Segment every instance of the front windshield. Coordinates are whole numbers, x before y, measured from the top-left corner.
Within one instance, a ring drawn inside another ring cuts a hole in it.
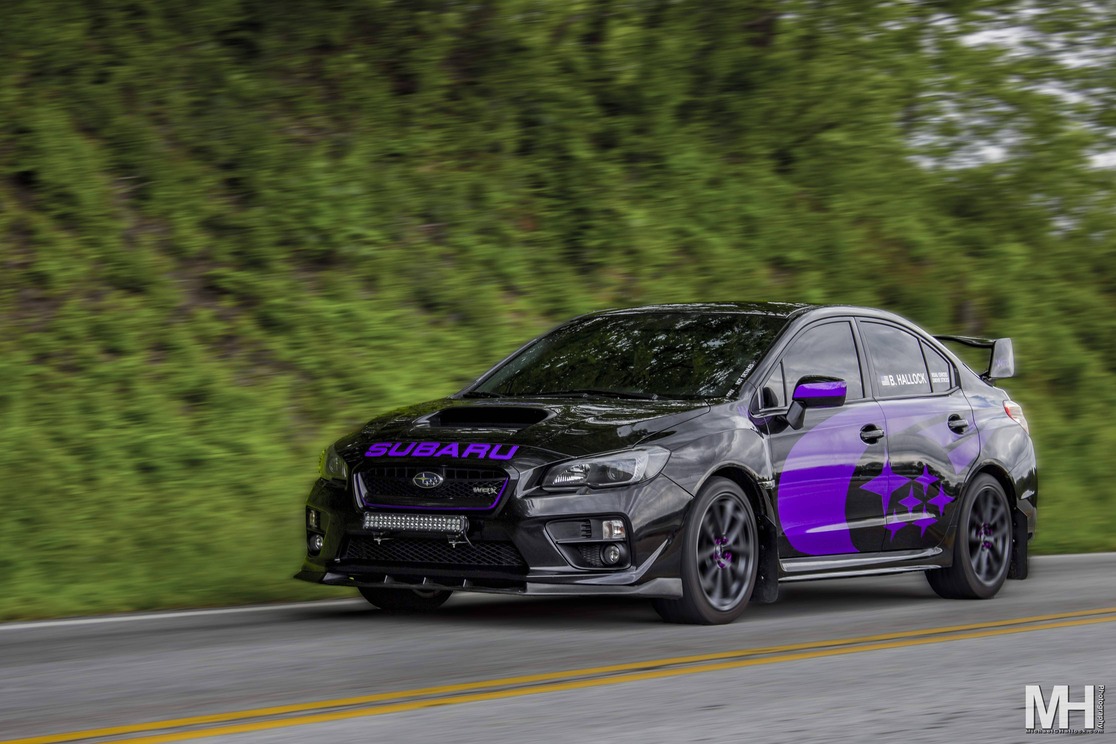
[[[468,394],[478,396],[528,396],[574,394],[658,398],[704,398],[728,396],[769,346],[787,320],[780,316],[727,312],[660,312],[597,316],[575,321],[546,335],[513,358]]]

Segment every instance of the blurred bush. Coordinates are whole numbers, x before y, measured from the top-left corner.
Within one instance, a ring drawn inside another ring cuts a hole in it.
[[[879,305],[905,314],[935,331],[1014,336],[1022,377],[1009,385],[1032,421],[1042,468],[1041,551],[1116,549],[1116,498],[1102,487],[1116,442],[1116,304],[1112,172],[1094,165],[1108,138],[1112,82],[1075,40],[1105,49],[1104,25],[1080,8],[1036,10],[1013,2],[870,2],[430,0],[298,3],[264,0],[10,0],[0,23],[0,462],[0,618],[322,595],[290,580],[302,549],[301,506],[320,447],[386,408],[451,393],[528,337],[573,314],[597,308],[659,301],[777,299]]]

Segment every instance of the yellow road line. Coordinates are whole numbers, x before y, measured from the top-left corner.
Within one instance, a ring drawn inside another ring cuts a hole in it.
[[[399,691],[355,697],[182,718],[4,741],[0,744],[50,744],[198,726],[274,716],[289,717],[123,739],[118,741],[150,744],[324,722],[456,704],[670,677],[766,664],[1001,635],[1116,621],[1116,607],[1112,607],[1013,619],[848,638],[661,659]],[[288,714],[342,707],[349,709],[293,717]],[[701,664],[712,660],[720,663]],[[427,699],[408,700],[419,696]]]
[[[118,740],[106,744],[161,744],[205,737],[253,732],[306,724],[324,723],[362,717],[417,710],[434,707],[517,697],[544,693],[582,689],[623,683],[726,670],[744,667],[857,653],[867,651],[916,646],[958,640],[1019,633],[1116,621],[1116,617],[1095,617],[1026,627],[1011,627],[946,636],[913,639],[860,646],[844,647],[695,666],[653,670],[608,677],[602,677],[421,700],[282,719],[260,721],[207,729]]]

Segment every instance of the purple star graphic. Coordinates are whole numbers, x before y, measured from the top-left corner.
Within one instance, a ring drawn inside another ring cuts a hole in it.
[[[939,516],[943,515],[944,513],[945,506],[954,500],[953,498],[947,495],[944,491],[939,489],[938,493],[933,498],[929,499],[928,503],[934,505],[938,510]]]
[[[906,497],[899,501],[899,504],[907,507],[908,513],[912,512],[914,508],[922,503],[920,499],[914,496],[913,489]]]
[[[878,494],[882,497],[882,512],[887,512],[892,493],[908,483],[907,479],[895,473],[887,462],[884,466],[881,474],[863,485],[861,489]]]
[[[897,518],[887,517],[885,520],[885,527],[890,533],[890,539],[893,541],[897,532],[903,528],[906,525],[905,521]]]
[[[923,509],[922,516],[917,519],[913,520],[913,523],[919,526],[922,534],[924,537],[926,529],[937,521],[936,517],[935,517]]]
[[[914,479],[914,482],[920,484],[922,487],[924,495],[928,493],[929,489],[933,484],[938,482],[938,478],[932,476],[925,465],[924,466],[923,471],[921,475]]]

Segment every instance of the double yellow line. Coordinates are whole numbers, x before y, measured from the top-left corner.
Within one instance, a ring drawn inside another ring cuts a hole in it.
[[[423,688],[361,696],[174,719],[4,741],[0,744],[57,744],[89,740],[154,744],[328,722],[450,705],[596,687],[769,664],[1020,633],[1116,621],[1116,607],[1110,607],[973,624],[923,629],[885,634],[694,655]]]

